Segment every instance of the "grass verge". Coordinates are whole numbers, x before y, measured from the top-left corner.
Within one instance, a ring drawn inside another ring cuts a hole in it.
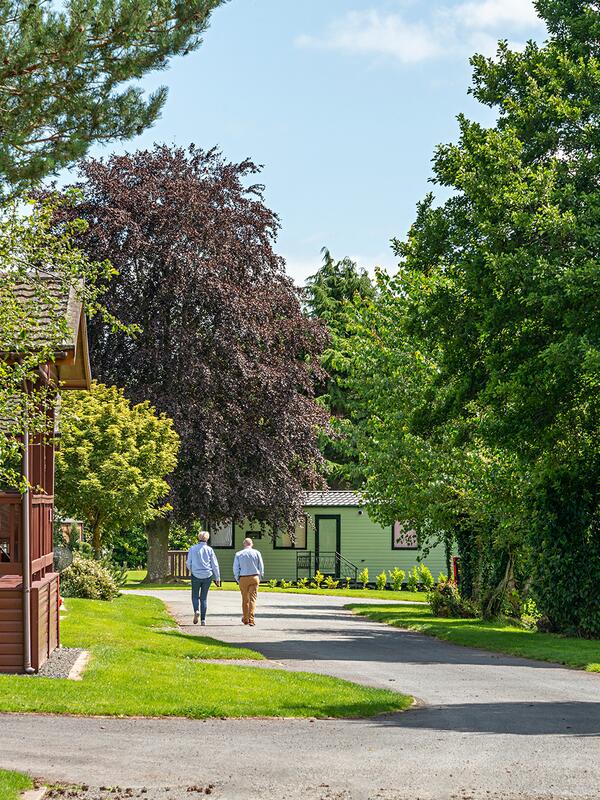
[[[324,676],[242,666],[202,663],[206,659],[263,659],[262,655],[249,649],[236,647],[202,636],[192,636],[181,633],[160,599],[131,596],[121,596],[113,602],[67,599],[68,611],[62,625],[62,642],[67,647],[82,647],[91,651],[92,658],[81,682],[57,679],[0,675],[0,711],[62,713],[83,715],[136,716],[181,716],[193,718],[258,716],[309,717],[361,717],[405,709],[412,700],[404,695],[369,688]]]
[[[33,783],[29,777],[23,774],[8,771],[0,769],[0,797],[3,800],[16,800],[20,797],[21,793],[33,787]]]
[[[383,623],[414,630],[456,644],[522,657],[558,663],[594,672],[600,672],[600,640],[589,640],[527,630],[502,622],[488,622],[470,619],[451,619],[434,617],[428,607],[416,606],[362,606],[357,603],[346,606],[355,613]]]
[[[380,599],[390,601],[397,600],[416,603],[421,602],[426,602],[426,592],[417,592],[365,589],[343,589],[329,590],[325,588],[321,589],[299,589],[295,588],[283,589],[279,587],[273,588],[266,585],[261,585],[260,592],[269,592],[314,595],[340,596],[361,599],[361,598]],[[150,588],[154,590],[190,590],[189,583],[183,584],[170,584],[150,585],[142,583],[146,575],[146,570],[130,570],[128,574],[127,582],[123,589]],[[227,591],[240,591],[236,583],[223,581],[222,590]],[[213,585],[212,590],[219,590]]]

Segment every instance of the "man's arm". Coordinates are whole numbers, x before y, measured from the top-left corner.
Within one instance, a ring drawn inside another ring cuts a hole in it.
[[[264,564],[263,560],[262,555],[258,550],[257,554],[259,558],[259,565],[260,577],[263,578],[264,576]]]
[[[211,566],[216,583],[220,584],[220,571],[219,564],[213,549],[211,548],[210,552],[210,556]]]
[[[188,552],[186,560],[187,569],[191,571],[192,557],[192,552],[191,548]]]
[[[236,555],[234,559],[233,568],[234,578],[237,583],[239,583],[239,578],[240,568],[239,561],[239,557],[236,553]]]

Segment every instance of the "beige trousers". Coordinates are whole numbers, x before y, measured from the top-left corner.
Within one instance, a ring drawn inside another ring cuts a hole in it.
[[[253,624],[258,590],[260,579],[258,575],[240,576],[239,583],[240,589],[242,596],[242,619],[245,624]]]

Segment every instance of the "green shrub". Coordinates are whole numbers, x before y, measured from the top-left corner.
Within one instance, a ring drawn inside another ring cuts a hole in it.
[[[325,577],[320,571],[318,569],[314,576],[314,584],[317,589],[320,589],[322,584],[325,579]]]
[[[277,579],[270,579],[268,582],[268,586],[273,589],[275,589],[276,588],[278,583]]]
[[[345,583],[345,589],[347,589],[347,591],[350,587],[351,578],[348,576],[344,579]]]
[[[436,584],[437,583],[444,583],[448,582],[448,576],[444,573],[440,572],[437,578]]]
[[[66,597],[72,597],[110,601],[119,596],[119,589],[110,572],[99,562],[74,554],[73,562],[61,575],[61,594]]]
[[[325,586],[329,589],[335,589],[337,588],[339,584],[339,580],[334,580],[332,576],[328,576],[325,580]]]
[[[463,600],[455,583],[448,581],[441,582],[432,590],[428,594],[427,599],[433,615],[437,617],[470,618],[474,618],[478,616],[478,611],[474,603],[468,600]]]
[[[380,574],[376,576],[376,588],[379,590],[385,590],[387,583],[387,575],[384,569]]]
[[[367,567],[366,567],[359,573],[358,577],[358,581],[363,584],[363,589],[366,589],[369,579],[369,572]]]
[[[429,591],[433,588],[434,584],[433,576],[429,568],[423,563],[419,567],[418,574],[419,572],[419,582],[424,591]]]
[[[409,571],[406,583],[409,591],[413,592],[417,591],[419,585],[419,581],[420,577],[418,568],[416,566],[411,570]]]
[[[289,589],[292,585],[292,583],[287,581],[284,579],[283,578],[280,582],[280,587],[283,589]]]
[[[405,571],[397,567],[393,567],[395,568],[389,572],[390,581],[393,591],[401,591],[404,582],[405,576]]]
[[[304,589],[306,588],[308,584],[308,580],[306,577],[302,577],[297,580],[296,584],[297,588]]]

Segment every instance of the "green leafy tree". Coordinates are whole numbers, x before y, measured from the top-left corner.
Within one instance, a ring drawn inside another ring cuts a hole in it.
[[[496,530],[510,537],[511,518],[516,538],[528,538],[526,545],[534,555],[532,588],[550,627],[598,636],[600,632],[600,613],[595,590],[600,572],[600,452],[597,445],[600,429],[600,290],[599,252],[600,192],[597,179],[600,162],[600,64],[597,47],[600,13],[596,4],[582,0],[537,0],[536,8],[549,27],[549,40],[543,47],[530,42],[522,52],[513,52],[502,42],[494,59],[474,56],[473,96],[496,111],[499,122],[489,129],[459,116],[460,141],[437,148],[434,160],[435,182],[452,192],[449,200],[437,207],[431,195],[421,204],[407,240],[394,243],[400,262],[400,288],[407,286],[407,329],[435,364],[430,386],[414,416],[422,429],[447,434],[465,451],[476,448],[486,466],[479,490],[466,497],[469,510],[486,498]],[[511,501],[504,510],[491,493],[497,471],[499,495]],[[515,558],[507,560],[499,590],[508,583]],[[502,564],[496,563],[489,570],[502,571]]]
[[[44,0],[6,0],[0,3],[0,98],[2,110],[2,135],[0,139],[0,186],[18,188],[30,185],[85,156],[92,143],[128,139],[152,125],[159,115],[166,99],[166,89],[162,87],[145,99],[142,89],[131,84],[153,70],[164,69],[173,56],[183,55],[198,47],[212,10],[221,4],[222,0],[128,0],[67,0],[61,3]]]
[[[318,271],[307,279],[304,294],[306,312],[310,317],[321,320],[326,326],[329,333],[329,344],[323,352],[321,363],[328,376],[319,400],[329,411],[331,425],[329,431],[321,433],[321,446],[326,461],[329,483],[338,486],[355,485],[359,479],[354,425],[351,421],[346,382],[349,366],[351,332],[349,328],[351,303],[357,298],[371,298],[375,290],[368,273],[347,257],[336,262],[328,249],[323,247],[323,264]]]
[[[161,505],[170,490],[166,478],[176,468],[179,439],[170,420],[163,414],[157,414],[147,402],[132,406],[119,388],[94,384],[90,392],[72,392],[65,395],[62,408],[63,428],[61,447],[57,456],[57,505],[64,513],[84,519],[91,534],[96,557],[100,557],[112,534],[143,524],[165,512],[169,507]]]

